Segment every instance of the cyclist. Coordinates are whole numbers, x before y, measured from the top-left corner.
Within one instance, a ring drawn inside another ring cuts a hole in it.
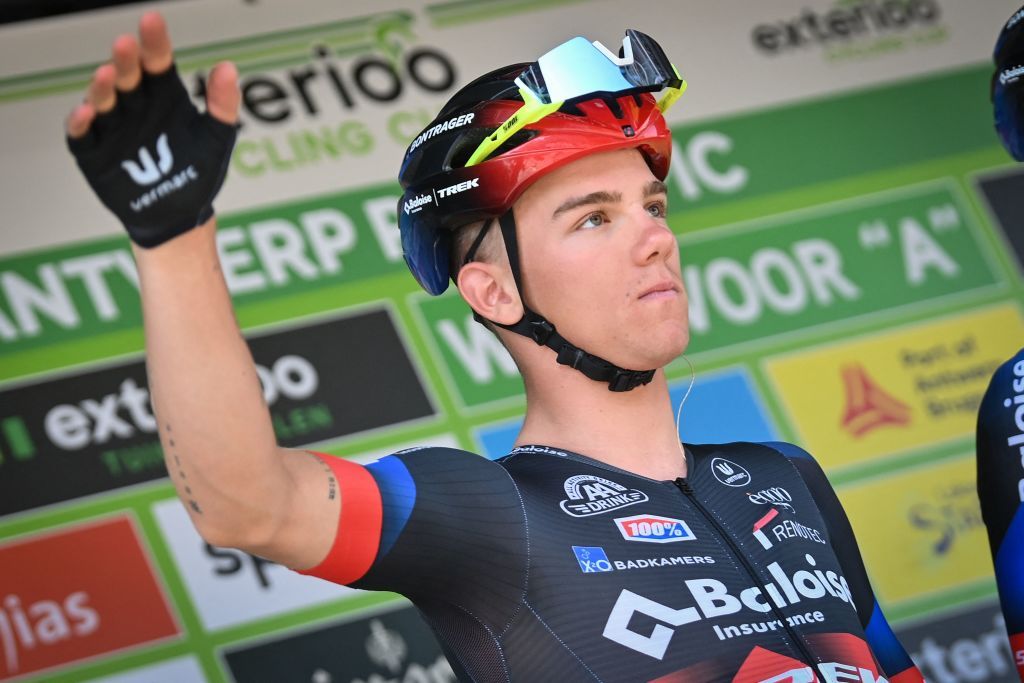
[[[1024,544],[1024,347],[1017,354],[997,369],[981,402],[976,431],[977,483],[983,519],[986,524],[1003,614],[1010,640],[1011,650],[1020,678],[1024,682]],[[1024,6],[1010,17],[1000,32],[993,54],[995,66],[991,84],[991,97],[994,107],[995,127],[1004,146],[1014,159],[1024,162],[1024,93],[1021,78],[1024,73]]]
[[[881,616],[848,522],[822,471],[808,454],[789,444],[681,445],[663,370],[688,345],[687,307],[677,243],[665,220],[670,134],[662,114],[684,90],[685,83],[654,40],[631,30],[617,52],[576,37],[532,62],[498,69],[463,87],[411,144],[401,167],[400,229],[407,263],[427,292],[439,294],[453,278],[463,298],[509,349],[523,374],[528,406],[516,449],[496,463],[456,449],[425,448],[397,453],[364,467],[332,456],[278,448],[247,348],[235,322],[215,250],[212,202],[228,164],[239,100],[235,67],[219,63],[208,77],[207,114],[196,112],[176,75],[166,26],[151,12],[140,23],[141,42],[125,35],[114,41],[112,62],[96,70],[84,102],[68,117],[69,144],[87,180],[132,236],[140,275],[152,396],[171,477],[201,536],[214,545],[238,547],[312,575],[361,588],[394,590],[409,596],[434,630],[458,675],[465,680],[752,681],[923,680]],[[140,191],[129,161],[160,168],[150,189]]]

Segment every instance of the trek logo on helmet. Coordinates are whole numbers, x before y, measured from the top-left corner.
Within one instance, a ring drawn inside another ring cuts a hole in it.
[[[479,188],[479,177],[477,177],[441,189],[436,192],[439,198],[447,197],[470,189]]]

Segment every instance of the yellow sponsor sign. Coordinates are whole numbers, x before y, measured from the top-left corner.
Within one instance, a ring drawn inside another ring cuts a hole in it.
[[[1024,337],[1024,323],[1018,308],[1008,303],[978,312],[942,319],[766,361],[765,368],[798,432],[800,445],[810,450],[825,468],[843,467],[907,449],[921,447],[973,434],[979,402],[995,369],[1018,349]]]
[[[992,577],[989,549],[976,492],[974,457],[968,456],[841,488],[839,495],[854,526],[863,558],[870,574],[873,587],[885,604],[920,597]]]

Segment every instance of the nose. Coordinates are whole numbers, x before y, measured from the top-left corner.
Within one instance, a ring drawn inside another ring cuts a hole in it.
[[[654,218],[645,209],[633,249],[633,255],[636,262],[641,265],[666,259],[676,252],[677,242],[674,234],[664,221]]]

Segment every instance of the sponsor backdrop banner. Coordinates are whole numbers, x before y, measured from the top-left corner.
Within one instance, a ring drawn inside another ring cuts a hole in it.
[[[1000,149],[991,125],[988,58],[995,36],[1019,0],[763,0],[614,2],[610,0],[392,0],[235,2],[196,0],[164,6],[177,46],[179,70],[198,101],[213,63],[232,58],[240,67],[243,93],[242,127],[219,208],[218,250],[281,443],[366,460],[410,445],[435,443],[500,457],[514,440],[523,410],[522,384],[509,355],[452,294],[427,298],[404,270],[397,228],[397,167],[403,150],[454,90],[488,68],[530,59],[575,33],[614,43],[628,26],[658,37],[691,85],[670,116],[675,136],[669,220],[679,239],[690,307],[695,385],[683,414],[682,434],[693,441],[789,439],[809,449],[824,466],[848,508],[880,601],[933,681],[1006,681],[1012,677],[974,485],[973,428],[978,402],[993,368],[1024,344],[1024,175]],[[0,244],[0,681],[451,681],[451,670],[414,610],[394,596],[339,588],[240,552],[206,545],[194,531],[166,476],[147,389],[136,271],[127,239],[86,188],[63,144],[61,124],[115,35],[134,29],[139,9],[118,9],[0,28],[0,182],[5,218]],[[680,359],[667,369],[677,404],[690,384],[689,365]]]

